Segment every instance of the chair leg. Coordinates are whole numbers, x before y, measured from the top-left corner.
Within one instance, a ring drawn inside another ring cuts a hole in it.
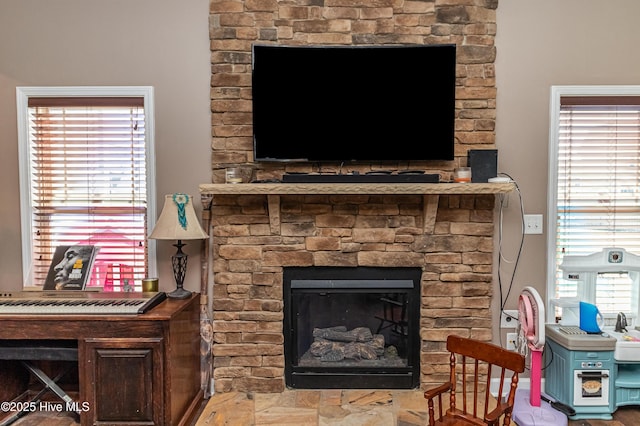
[[[432,399],[428,400],[428,412],[429,426],[434,426],[434,405]]]

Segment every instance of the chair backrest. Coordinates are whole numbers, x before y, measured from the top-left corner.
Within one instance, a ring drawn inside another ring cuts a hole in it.
[[[447,340],[447,348],[450,353],[450,401],[448,414],[466,420],[471,424],[497,424],[502,416],[503,425],[510,425],[519,374],[525,371],[525,357],[519,353],[507,350],[491,343],[450,335]],[[490,394],[490,387],[491,379],[498,370],[500,381],[497,402]],[[511,379],[507,394],[504,383],[510,374]]]

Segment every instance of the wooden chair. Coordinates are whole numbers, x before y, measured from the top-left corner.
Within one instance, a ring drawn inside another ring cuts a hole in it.
[[[501,417],[503,425],[510,425],[519,374],[525,370],[525,358],[521,354],[507,350],[493,344],[452,335],[447,338],[447,349],[450,353],[450,376],[449,381],[435,388],[425,391],[424,396],[428,401],[429,426],[458,425],[498,425]],[[490,395],[490,383],[492,376],[492,366],[501,369],[498,396],[503,395],[504,380],[508,373],[512,374],[506,397],[495,399]],[[463,399],[461,405],[459,399]]]

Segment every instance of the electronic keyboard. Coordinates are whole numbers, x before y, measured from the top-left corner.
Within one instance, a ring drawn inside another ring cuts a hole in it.
[[[0,293],[0,315],[6,314],[17,315],[23,314],[27,315],[48,314],[55,315],[66,314],[101,315],[133,315],[146,313],[166,298],[166,293],[162,292],[147,293],[131,292],[108,292],[59,290],[57,291],[27,291],[11,293]]]

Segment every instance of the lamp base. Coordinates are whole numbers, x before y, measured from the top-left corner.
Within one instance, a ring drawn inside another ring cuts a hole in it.
[[[175,299],[186,299],[190,297],[192,293],[189,291],[184,289],[183,286],[184,277],[186,272],[188,256],[182,251],[182,248],[185,244],[180,240],[173,246],[177,247],[177,252],[172,258],[172,263],[174,275],[177,287],[175,290],[167,294],[167,297]]]
[[[190,297],[191,295],[193,293],[181,287],[178,287],[180,288],[176,288],[173,292],[167,293],[167,297],[175,299],[185,299]]]

